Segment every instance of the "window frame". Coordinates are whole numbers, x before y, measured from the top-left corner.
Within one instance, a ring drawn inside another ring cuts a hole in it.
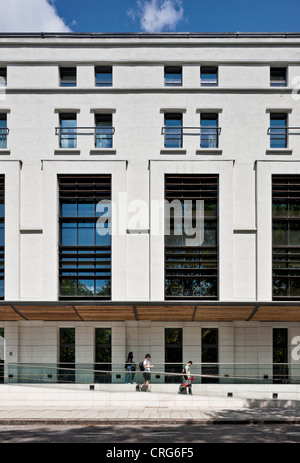
[[[200,67],[200,82],[201,86],[216,87],[219,85],[219,71],[218,66],[214,66],[204,65]],[[216,74],[215,75],[215,79],[205,79],[203,78],[203,74],[212,75]],[[213,70],[216,72],[209,72],[207,71],[212,71]]]
[[[60,87],[76,87],[77,85],[77,67],[75,66],[61,66],[59,69],[59,77]],[[67,77],[69,72],[69,76],[69,77],[73,75],[74,79],[73,81],[72,77],[70,80],[64,80],[64,76],[62,75],[65,73]],[[71,70],[74,72],[70,72]]]
[[[183,84],[183,71],[182,66],[165,66],[164,69],[164,86],[168,87],[170,86],[175,87],[182,86]],[[176,76],[180,76],[177,78],[173,77],[172,79],[171,75]]]
[[[273,87],[286,87],[287,85],[287,75],[288,75],[287,71],[287,67],[270,67],[270,86]],[[280,70],[282,73],[283,79],[276,80],[272,79],[272,72],[274,77],[274,73],[280,75]]]
[[[113,67],[110,65],[99,65],[95,66],[95,86],[98,87],[112,87],[113,85]],[[107,79],[102,80],[98,80],[97,77],[98,74],[106,75],[110,75],[111,77],[110,79],[106,80]],[[102,69],[102,72],[99,72],[100,69]]]

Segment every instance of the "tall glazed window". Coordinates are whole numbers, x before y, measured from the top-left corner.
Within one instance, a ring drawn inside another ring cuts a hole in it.
[[[111,198],[111,175],[81,175],[77,176],[67,175],[59,175],[60,227],[59,266],[60,291],[59,296],[61,300],[82,299],[88,300],[95,299],[109,300],[111,296],[111,241],[110,220],[111,212],[109,203]],[[99,202],[107,200],[107,205],[99,207]],[[104,215],[107,219],[99,221]]]
[[[272,236],[273,266],[273,300],[300,300],[300,175],[273,175],[272,196],[272,227],[273,231]]]
[[[4,279],[5,265],[4,267],[5,259],[5,190],[4,175],[0,175],[0,300],[4,298]]]
[[[178,174],[173,174],[165,176],[165,196],[166,204],[169,208],[169,229],[165,236],[165,299],[174,300],[218,300],[218,179],[218,175]],[[191,225],[196,230],[198,217],[197,212],[199,202],[203,205],[202,217],[203,225],[203,233],[201,238],[192,235]],[[175,199],[178,208],[170,207]]]

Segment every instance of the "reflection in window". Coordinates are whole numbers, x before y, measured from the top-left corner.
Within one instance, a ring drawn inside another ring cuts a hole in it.
[[[63,67],[61,68],[60,69],[60,86],[65,87],[72,87],[76,86],[76,67]]]
[[[5,218],[5,192],[4,175],[0,176],[0,300],[4,298],[4,276],[5,268],[4,264],[5,260]]]
[[[60,345],[59,358],[59,365],[58,378],[59,382],[64,382],[66,383],[75,382],[75,328],[60,328],[59,347]]]
[[[182,328],[165,328],[165,372],[174,373],[182,373],[182,360],[183,362],[182,349],[183,342],[182,339]],[[181,382],[181,376],[170,375],[165,377],[165,383],[177,383]]]
[[[300,300],[300,176],[294,175],[273,175],[272,200],[272,236],[273,258],[273,300]]]
[[[202,66],[201,69],[201,86],[217,86],[218,84],[218,68],[214,66]]]
[[[95,82],[96,86],[112,86],[112,67],[110,66],[97,66],[95,69]]]
[[[182,84],[182,67],[178,66],[169,66],[165,67],[165,77],[164,75],[165,81],[165,86],[181,86]]]
[[[94,365],[95,374],[94,383],[111,383],[111,374],[106,372],[111,372],[112,352],[112,328],[95,328],[95,367]]]
[[[201,114],[201,139],[200,144],[201,148],[218,148],[218,114]]]
[[[111,179],[109,175],[97,176],[85,175],[77,176],[65,176],[59,176],[60,216],[60,299],[70,299],[74,298],[87,299],[110,299],[111,275],[111,234],[110,225],[111,207],[109,202],[99,208],[99,201],[109,201],[111,194]]]
[[[287,148],[287,114],[279,114],[273,113],[275,114],[270,114],[270,148]]]
[[[95,137],[95,148],[112,148],[113,144],[113,135],[112,118],[112,114],[96,114],[95,117],[96,134]]]
[[[182,148],[183,143],[182,140],[182,114],[169,113],[165,115],[165,133],[164,144],[165,148]]]
[[[77,127],[76,114],[60,114],[60,148],[71,149],[75,149],[77,146]]]
[[[165,198],[171,205],[173,200],[177,200],[181,206],[174,213],[170,207],[170,230],[165,235],[165,299],[208,299],[216,300],[218,296],[218,213],[217,209],[218,201],[218,177],[213,175],[200,175],[192,174],[188,175],[168,174],[165,178]],[[197,200],[204,202],[204,231],[203,236],[199,241],[196,236],[191,234],[192,228],[187,229],[186,225],[196,227]],[[184,216],[184,208],[188,200],[192,206],[190,217]],[[190,241],[194,236],[195,242]]]
[[[284,87],[287,85],[286,72],[286,68],[278,67],[274,68],[273,66],[271,69],[270,67],[270,86],[279,87]]]
[[[201,380],[202,383],[218,383],[218,357],[219,353],[218,344],[218,328],[202,328],[201,333],[201,357],[202,367],[201,372],[203,376]]]
[[[7,136],[8,132],[7,127],[7,115],[5,114],[0,114],[0,149],[7,149]]]

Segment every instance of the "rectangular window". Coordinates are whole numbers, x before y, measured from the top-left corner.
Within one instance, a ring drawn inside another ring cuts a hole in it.
[[[201,66],[201,86],[217,86],[218,84],[218,68],[214,66]]]
[[[94,299],[110,299],[111,275],[111,232],[110,228],[111,208],[110,204],[111,196],[111,175],[81,175],[77,176],[67,175],[59,175],[60,225],[59,266],[60,286],[60,299],[66,300],[79,299],[85,300]],[[97,203],[106,200],[107,204]]]
[[[166,66],[164,70],[164,80],[165,86],[182,86],[182,67],[178,66]]]
[[[0,175],[0,300],[4,300],[4,285],[5,265],[5,182],[4,175]]]
[[[60,328],[59,335],[59,363],[60,361],[58,376],[59,382],[64,382],[66,383],[75,382],[75,328]]]
[[[272,238],[273,260],[273,300],[300,300],[300,175],[273,175],[272,198],[272,222],[273,234]]]
[[[0,87],[6,87],[7,85],[7,68],[5,67],[0,67]]]
[[[95,137],[95,148],[112,148],[113,144],[113,135],[112,118],[112,114],[95,114],[95,124],[96,128]]]
[[[273,383],[289,383],[288,355],[288,328],[273,328]]]
[[[180,374],[182,371],[182,363],[183,359],[182,354],[182,328],[165,328],[165,372]],[[181,376],[171,375],[165,377],[165,383],[179,383],[181,380]]]
[[[201,129],[200,144],[201,148],[218,148],[218,114],[210,113],[206,114],[202,113],[201,116]]]
[[[96,86],[112,86],[112,67],[110,66],[99,66],[95,68],[95,82]]]
[[[111,383],[111,373],[104,373],[107,372],[111,372],[112,351],[112,332],[111,328],[95,328],[95,367],[94,365],[95,374],[94,383]]]
[[[165,133],[164,144],[165,148],[182,148],[183,144],[182,129],[182,114],[177,113],[170,113],[165,115]]]
[[[75,149],[77,146],[77,120],[76,113],[72,113],[68,114],[60,114],[60,148],[69,149]]]
[[[207,377],[202,377],[201,382],[204,383],[219,383],[218,376],[218,328],[202,328],[201,333],[201,338],[202,342],[201,344],[202,348],[201,353],[201,357],[202,367],[201,372],[203,375],[207,375]]]
[[[287,148],[288,144],[287,137],[287,114],[282,114],[274,113],[270,115],[270,148]]]
[[[270,86],[279,87],[285,87],[287,84],[286,73],[287,75],[286,68],[278,67],[271,67],[270,70]]]
[[[2,326],[0,329],[0,383],[4,383],[4,372],[5,354],[5,346],[4,329]]]
[[[165,234],[165,299],[170,300],[218,300],[218,175],[208,175],[188,174],[184,175],[176,174],[167,174],[165,178],[165,198],[171,207],[173,200],[177,200],[178,211],[170,207],[170,217],[165,217],[171,221],[169,229]],[[204,204],[204,220],[202,241],[197,239],[194,243],[189,242],[193,237],[191,229],[187,229],[187,225],[197,226],[196,221],[197,217],[196,213],[199,206],[197,200]],[[191,213],[185,212],[189,203]]]
[[[76,86],[77,82],[77,72],[76,67],[63,67],[61,68],[60,69],[60,86],[63,87],[72,87]]]
[[[8,133],[7,124],[7,115],[5,114],[0,114],[0,149],[7,149],[7,137]]]

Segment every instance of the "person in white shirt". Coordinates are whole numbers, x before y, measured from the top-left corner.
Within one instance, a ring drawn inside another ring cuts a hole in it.
[[[137,385],[136,388],[137,391],[141,391],[143,386],[147,387],[146,388],[146,391],[150,391],[149,386],[149,385],[151,378],[150,369],[155,366],[150,362],[151,355],[150,354],[146,354],[143,364],[144,364],[144,372],[143,374],[145,381],[141,386]]]

